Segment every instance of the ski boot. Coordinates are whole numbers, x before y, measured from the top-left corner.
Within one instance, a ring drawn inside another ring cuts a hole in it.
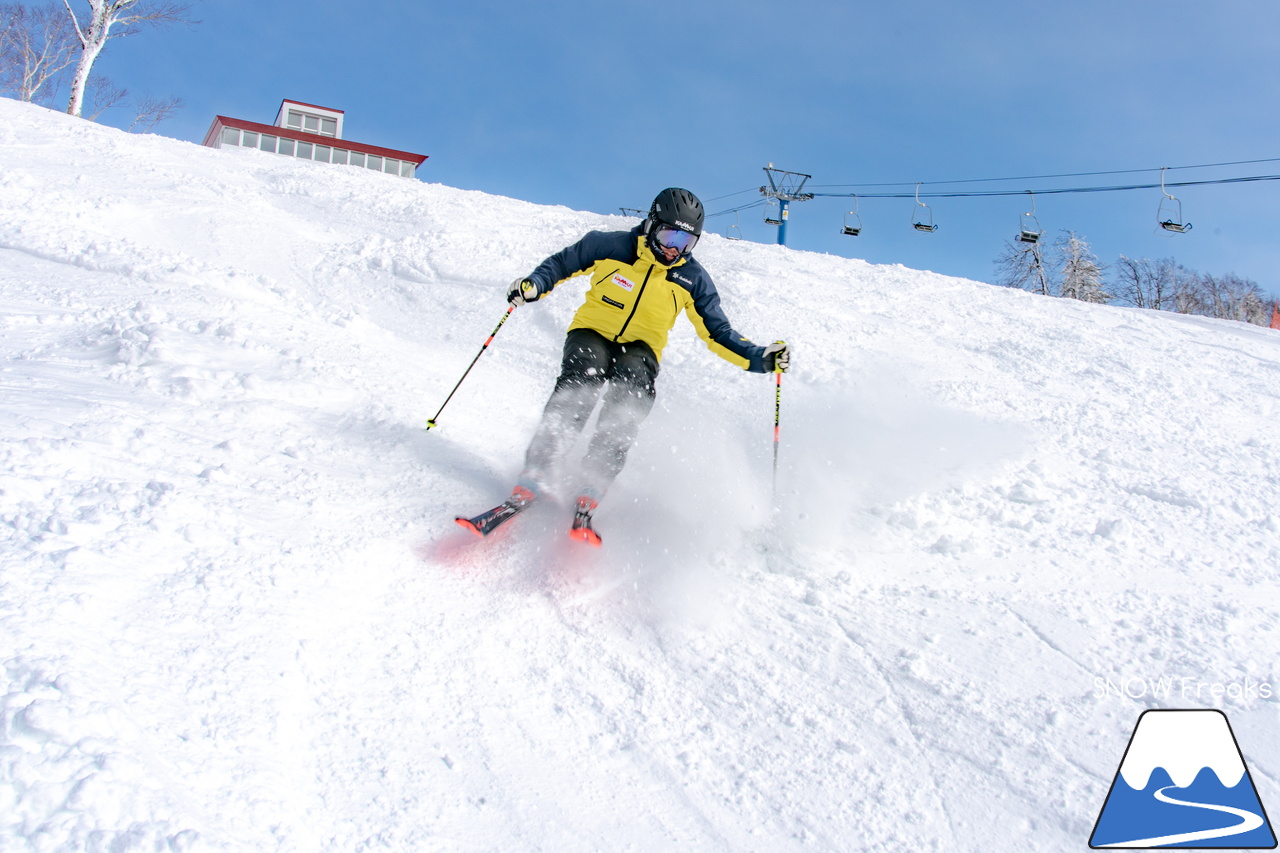
[[[571,539],[584,542],[595,547],[601,547],[601,538],[592,527],[592,514],[598,505],[597,501],[587,496],[578,497],[575,514],[569,534]]]

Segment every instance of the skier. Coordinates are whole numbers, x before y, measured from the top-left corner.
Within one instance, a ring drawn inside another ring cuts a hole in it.
[[[789,349],[783,341],[760,347],[737,333],[728,322],[711,278],[691,253],[702,232],[704,209],[698,198],[687,189],[667,188],[657,195],[644,222],[629,231],[592,232],[543,261],[534,271],[512,283],[506,297],[516,307],[541,299],[566,279],[589,273],[590,287],[567,332],[560,373],[526,453],[524,468],[510,497],[495,509],[471,519],[457,518],[459,524],[482,535],[521,511],[548,489],[556,464],[587,422],[603,391],[603,404],[580,471],[581,481],[570,537],[598,546],[601,540],[592,527],[592,514],[622,467],[640,425],[652,407],[661,356],[681,307],[710,350],[733,364],[755,373],[785,372],[789,366]]]

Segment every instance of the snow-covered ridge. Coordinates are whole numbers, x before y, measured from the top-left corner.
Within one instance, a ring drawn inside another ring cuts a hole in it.
[[[461,538],[451,519],[504,496],[551,383],[580,284],[514,313],[432,432],[421,429],[502,315],[505,284],[589,228],[623,228],[627,220],[343,169],[120,132],[0,99],[0,848],[234,850],[1080,850],[1138,714],[1149,703],[1099,692],[1098,681],[1166,676],[1197,691],[1165,700],[1194,708],[1225,701],[1264,803],[1280,799],[1273,776],[1277,703],[1197,686],[1280,683],[1273,652],[1280,627],[1280,334],[1259,327],[1046,299],[919,271],[707,237],[697,248],[737,329],[759,341],[786,338],[797,353],[783,387],[778,516],[771,515],[772,382],[720,362],[680,320],[663,361],[658,404],[597,520],[607,546],[596,555],[566,548],[563,507],[538,506],[492,542]]]

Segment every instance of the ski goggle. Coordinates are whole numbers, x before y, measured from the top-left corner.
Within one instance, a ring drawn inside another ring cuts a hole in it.
[[[691,251],[698,240],[698,236],[686,231],[664,224],[656,225],[653,235],[655,243],[660,247],[674,249],[683,255]]]

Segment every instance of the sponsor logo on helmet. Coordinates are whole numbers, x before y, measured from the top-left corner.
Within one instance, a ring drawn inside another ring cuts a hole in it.
[[[696,230],[696,226],[690,224],[677,219],[674,223],[676,226],[681,228],[687,231],[692,232]]]

